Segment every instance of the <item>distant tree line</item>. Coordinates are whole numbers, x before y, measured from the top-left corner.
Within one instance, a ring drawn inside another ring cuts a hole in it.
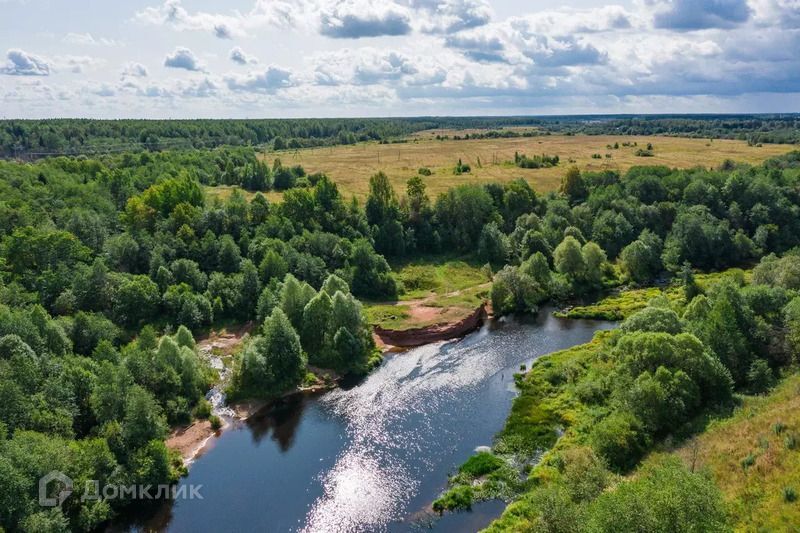
[[[49,155],[94,154],[133,151],[158,151],[172,149],[212,148],[218,146],[270,146],[278,150],[352,143],[367,141],[392,141],[418,131],[429,129],[485,129],[459,138],[476,139],[556,134],[623,135],[663,135],[746,140],[752,144],[769,143],[796,143],[800,141],[800,116],[793,114],[780,115],[671,115],[629,116],[617,115],[482,117],[431,117],[356,119],[263,119],[187,120],[100,120],[92,119],[0,120],[0,158],[16,157],[37,158]],[[510,129],[519,127],[536,128],[529,131]]]

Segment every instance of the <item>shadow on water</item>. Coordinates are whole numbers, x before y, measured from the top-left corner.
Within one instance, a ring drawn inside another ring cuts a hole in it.
[[[195,462],[181,484],[202,485],[202,500],[181,500],[164,505],[156,515],[131,526],[135,529],[182,531],[401,531],[429,529],[446,532],[474,531],[485,526],[503,511],[504,504],[498,501],[478,503],[471,512],[448,514],[441,518],[430,512],[430,504],[446,487],[447,478],[479,446],[490,445],[496,432],[501,429],[514,395],[513,376],[521,364],[529,364],[542,355],[591,340],[594,332],[614,326],[606,322],[556,319],[546,309],[536,317],[498,321],[459,341],[434,344],[387,356],[385,363],[363,380],[314,397],[295,396],[257,414],[216,439],[213,448]]]

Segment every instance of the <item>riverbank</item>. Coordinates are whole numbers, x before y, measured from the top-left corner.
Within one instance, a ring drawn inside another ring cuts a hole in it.
[[[428,510],[450,472],[482,446],[490,445],[513,401],[514,372],[540,355],[590,341],[594,331],[608,327],[604,322],[560,320],[543,311],[538,317],[496,321],[457,342],[441,342],[386,357],[384,363],[355,386],[342,386],[323,394],[297,396],[260,411],[226,429],[222,438],[215,438],[180,483],[188,486],[203,484],[203,501],[182,501],[163,514],[170,520],[162,529],[187,530],[199,529],[354,530],[407,531],[422,522],[440,533],[476,531],[501,513],[503,505],[487,504],[476,507],[476,512],[450,516],[440,521]]]
[[[491,316],[491,306],[487,301],[476,308],[467,316],[457,321],[434,324],[435,325],[406,329],[389,329],[376,325],[373,331],[384,347],[399,347],[403,348],[420,346],[436,342],[458,338],[462,337],[478,329]]]
[[[331,370],[309,367],[309,372],[317,377],[317,382],[304,384],[272,400],[249,400],[226,405],[224,396],[220,391],[228,375],[233,357],[252,330],[252,322],[230,331],[212,332],[197,344],[198,351],[220,374],[220,381],[209,393],[209,399],[222,423],[220,429],[214,429],[208,420],[195,420],[190,425],[173,428],[165,443],[167,447],[180,453],[185,465],[189,465],[204,452],[212,438],[218,437],[235,423],[245,421],[254,414],[292,396],[325,392],[337,388],[342,377]],[[402,351],[406,349],[436,342],[461,338],[480,328],[491,316],[491,305],[484,301],[467,316],[458,320],[403,330],[385,329],[375,325],[373,337],[382,354]]]
[[[249,418],[266,409],[270,409],[279,402],[300,395],[312,395],[333,390],[338,386],[338,382],[341,378],[337,376],[336,381],[324,381],[317,384],[299,387],[271,400],[249,400],[226,405],[227,413],[219,416],[222,426],[218,429],[214,429],[208,420],[195,420],[191,424],[173,429],[165,442],[167,447],[180,453],[185,466],[189,466],[208,449],[214,438],[218,438],[224,433],[239,423],[246,422]]]

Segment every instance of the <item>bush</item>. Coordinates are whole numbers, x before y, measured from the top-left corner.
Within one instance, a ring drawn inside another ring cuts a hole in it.
[[[606,460],[611,468],[617,471],[626,471],[633,467],[641,458],[649,447],[650,440],[644,429],[640,420],[632,413],[625,411],[618,411],[611,414],[596,424],[590,436],[590,441],[593,449]]]
[[[749,391],[753,394],[761,394],[765,393],[775,385],[775,378],[772,370],[764,359],[756,359],[751,365],[747,375],[747,380]]]
[[[782,492],[784,501],[788,503],[794,503],[797,499],[797,493],[793,487],[785,487]]]
[[[422,167],[418,169],[418,174],[424,176],[431,176],[432,174],[432,170],[426,167]]]
[[[223,424],[222,425],[222,421],[217,415],[213,415],[209,417],[209,421],[213,430],[216,431],[220,430]]]
[[[458,486],[447,491],[444,495],[433,502],[432,506],[434,511],[441,513],[446,510],[463,510],[470,509],[473,501],[474,495],[472,487],[468,486]]]
[[[740,464],[741,464],[743,470],[747,470],[747,469],[755,464],[755,459],[756,459],[755,455],[751,452],[741,460]]]
[[[207,419],[211,416],[212,408],[211,404],[205,399],[201,399],[197,404],[194,409],[194,417],[198,419]]]
[[[642,469],[633,480],[620,483],[615,490],[602,493],[588,508],[585,531],[617,531],[622,532],[647,531],[729,531],[724,505],[720,491],[712,480],[702,475],[689,472],[678,458],[662,458],[656,463]]]
[[[504,460],[489,452],[480,452],[470,457],[460,468],[459,472],[470,476],[474,478],[480,477],[495,471],[503,466]]]

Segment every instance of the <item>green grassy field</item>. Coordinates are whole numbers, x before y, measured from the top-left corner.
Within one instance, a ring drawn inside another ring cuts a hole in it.
[[[707,470],[723,493],[735,530],[744,532],[769,531],[797,531],[800,524],[800,502],[793,500],[793,493],[800,497],[800,374],[793,373],[784,379],[773,392],[765,396],[747,396],[731,418],[713,423],[708,430],[676,451],[689,468]]]
[[[658,296],[664,295],[672,303],[681,306],[685,304],[682,287],[674,281],[669,285],[663,288],[652,287],[617,291],[592,304],[584,306],[578,306],[559,312],[555,312],[556,316],[578,319],[622,320],[645,307],[649,301]],[[750,282],[751,270],[744,270],[734,268],[723,272],[696,274],[695,279],[702,289],[706,290],[724,276],[742,276],[745,281]]]
[[[479,264],[469,259],[441,257],[436,256],[392,264],[395,278],[403,284],[404,291],[397,302],[364,302],[365,312],[371,324],[390,329],[406,329],[442,323],[458,321],[468,315],[488,297],[490,286],[488,277]]]

